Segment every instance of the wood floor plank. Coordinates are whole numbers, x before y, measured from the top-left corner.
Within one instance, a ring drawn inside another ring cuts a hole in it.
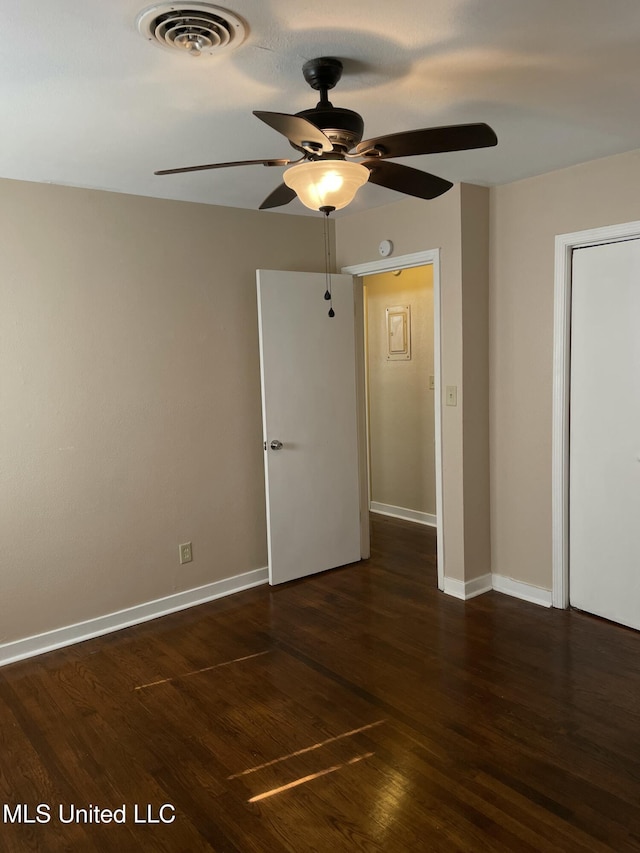
[[[435,530],[396,519],[373,517],[371,560],[274,588],[262,587],[0,669],[0,848],[4,851],[203,851],[222,853],[384,853],[474,851],[566,851],[570,853],[640,851],[640,634],[582,613],[548,610],[494,592],[464,603],[436,591]],[[128,808],[126,824],[60,823],[54,810],[73,807]],[[3,807],[24,803],[32,814],[38,803],[50,804],[53,818],[48,824],[10,822]],[[133,822],[133,808],[156,810],[165,803],[176,809],[172,824]]]

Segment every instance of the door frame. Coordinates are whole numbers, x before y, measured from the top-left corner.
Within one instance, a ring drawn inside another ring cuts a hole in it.
[[[552,443],[552,603],[554,607],[566,609],[569,605],[569,456],[570,452],[569,429],[571,303],[572,271],[572,257],[574,249],[640,238],[640,220],[626,223],[559,235],[555,239],[554,308]]]
[[[360,454],[362,511],[368,518],[369,506],[369,463],[366,440],[366,416],[365,355],[363,296],[363,276],[420,266],[432,265],[433,275],[434,349],[434,387],[436,508],[437,552],[437,581],[439,590],[444,591],[445,567],[445,551],[443,509],[442,419],[441,370],[441,296],[440,249],[433,249],[420,252],[342,267],[341,272],[355,276],[356,322],[358,327],[356,331],[359,395],[362,422],[359,429],[362,452]]]

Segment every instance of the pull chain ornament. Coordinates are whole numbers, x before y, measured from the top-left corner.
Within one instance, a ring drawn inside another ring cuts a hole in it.
[[[330,243],[328,231],[328,218],[331,212],[335,211],[335,207],[329,206],[324,206],[319,209],[325,214],[324,227],[325,261],[325,278],[326,288],[324,296],[325,300],[330,302],[330,308],[327,315],[332,318],[336,315],[332,305],[331,279],[330,264],[331,257],[330,252]]]

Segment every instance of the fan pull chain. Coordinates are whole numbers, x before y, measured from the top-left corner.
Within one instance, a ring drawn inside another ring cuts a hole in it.
[[[328,218],[330,214],[336,208],[329,206],[325,206],[319,209],[325,213],[324,228],[325,267],[325,278],[326,288],[324,296],[325,300],[330,302],[330,307],[327,315],[332,318],[336,315],[332,305],[331,278],[330,268],[331,264],[330,242],[328,228]]]

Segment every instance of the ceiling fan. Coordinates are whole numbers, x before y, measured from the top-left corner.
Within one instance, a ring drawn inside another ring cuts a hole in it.
[[[362,141],[364,126],[363,118],[352,110],[334,107],[328,99],[328,93],[342,77],[343,65],[338,58],[324,57],[310,60],[303,65],[303,76],[312,89],[320,92],[320,100],[315,108],[304,110],[294,115],[274,112],[254,111],[254,115],[287,138],[302,155],[299,159],[261,159],[190,166],[156,171],[155,175],[163,175],[247,165],[289,166],[283,177],[284,181],[261,203],[260,210],[289,204],[297,195],[307,207],[327,213],[345,206],[352,201],[358,189],[367,181],[406,194],[424,199],[434,199],[454,186],[450,181],[429,173],[392,162],[392,158],[488,147],[498,144],[496,134],[487,124],[481,123],[434,127],[392,134]]]

